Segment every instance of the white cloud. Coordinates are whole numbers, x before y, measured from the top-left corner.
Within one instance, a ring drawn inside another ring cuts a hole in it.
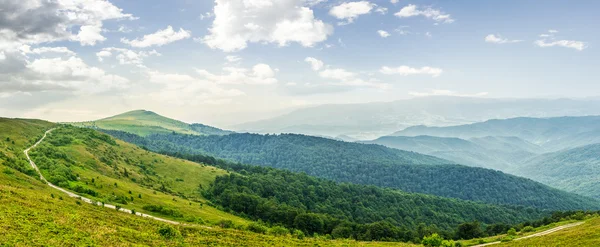
[[[318,59],[311,57],[306,57],[304,61],[310,64],[312,69],[312,70],[316,71],[321,70],[324,66],[324,62]]]
[[[354,19],[361,15],[369,14],[376,5],[371,3],[367,1],[359,1],[357,2],[345,2],[330,9],[329,14],[339,19],[346,20],[343,22],[339,22],[338,25],[343,25],[353,23]]]
[[[51,42],[70,40],[79,42],[83,45],[93,45],[106,39],[101,35],[103,20],[136,19],[130,14],[125,14],[122,9],[105,0],[82,0],[78,1],[70,0],[40,1],[1,1],[2,9],[9,10],[0,12],[0,25],[0,50],[14,50],[23,45],[32,45]]]
[[[27,92],[50,91],[67,91],[87,94],[101,92],[113,89],[123,89],[129,87],[129,80],[120,76],[108,74],[100,68],[89,66],[80,58],[73,56],[67,58],[42,58],[31,60],[20,60],[16,57],[10,57],[11,61],[6,61],[14,64],[19,62],[23,65],[7,73],[0,72],[0,91],[7,92]]]
[[[31,47],[27,45],[23,45],[20,49],[20,51],[24,54],[35,54],[56,53],[63,54],[72,56],[77,55],[72,51],[66,47],[42,47],[31,49]]]
[[[380,73],[382,73],[388,75],[398,74],[403,76],[416,75],[430,75],[433,77],[437,77],[441,75],[443,71],[442,69],[438,68],[429,67],[427,66],[419,68],[414,68],[406,66],[401,66],[393,68],[394,67],[392,67],[385,66],[380,69]]]
[[[498,44],[515,43],[521,42],[524,40],[511,40],[504,38],[499,35],[490,34],[485,37],[485,42]]]
[[[396,4],[400,1],[398,0],[391,0],[390,1],[392,4]]]
[[[401,9],[399,12],[395,13],[395,16],[402,18],[405,18],[417,16],[422,16],[433,20],[437,22],[448,23],[453,23],[454,21],[449,14],[447,14],[439,10],[428,7],[424,9],[419,9],[417,5],[409,4]]]
[[[233,67],[223,67],[223,73],[219,74],[214,74],[205,70],[197,69],[196,72],[203,78],[214,83],[219,84],[239,84],[262,85],[274,84],[279,81],[275,78],[275,72],[269,65],[265,64],[258,64],[249,69],[245,68]]]
[[[387,14],[388,10],[388,8],[383,7],[379,7],[375,9],[375,12],[377,12],[383,15]]]
[[[469,97],[483,97],[488,95],[490,93],[486,92],[482,92],[471,94],[463,94],[449,90],[445,90],[435,89],[428,92],[409,92],[410,95],[418,97],[437,96],[448,96]]]
[[[311,47],[318,43],[326,40],[333,32],[333,27],[316,18],[310,6],[315,3],[302,0],[281,0],[276,2],[269,0],[215,0],[214,13],[215,17],[207,35],[196,40],[204,43],[211,48],[231,52],[238,51],[246,48],[249,43],[275,43],[282,47],[294,42],[306,47]]]
[[[119,61],[119,64],[124,65],[134,65],[141,68],[147,68],[143,63],[144,58],[154,55],[155,56],[160,56],[162,55],[155,50],[149,51],[140,51],[138,52],[127,49],[122,48],[108,47],[109,48],[104,48],[99,52],[96,53],[97,58],[101,63],[106,58],[111,57],[115,52],[116,54],[115,58]]]
[[[581,51],[587,48],[588,46],[586,42],[571,40],[559,40],[555,38],[555,34],[559,31],[551,29],[552,30],[548,30],[548,33],[539,35],[542,39],[534,41],[534,45],[544,48],[549,47],[562,47],[569,48]]]
[[[180,28],[179,31],[175,31],[172,26],[168,26],[165,30],[159,30],[155,33],[144,35],[140,40],[140,38],[133,40],[129,40],[122,37],[121,42],[129,45],[133,47],[141,48],[153,46],[161,46],[180,40],[189,38],[191,36],[191,32]]]
[[[322,71],[319,74],[322,78],[340,80],[344,81],[345,80],[350,80],[356,77],[357,74],[352,72],[347,71],[343,69],[326,69]]]
[[[226,55],[225,60],[230,63],[235,63],[241,61],[242,59],[241,57],[237,56],[229,55],[231,56],[227,56]]]
[[[390,36],[390,34],[386,31],[382,30],[378,30],[377,32],[381,37],[386,38]]]
[[[164,85],[164,88],[156,92],[148,94],[151,97],[163,101],[178,105],[218,104],[226,103],[231,101],[231,98],[246,94],[238,89],[231,89],[225,88],[212,81],[194,77],[186,74],[169,74],[156,71],[150,71],[146,73],[150,82]]]
[[[545,40],[538,40],[534,42],[535,45],[542,48],[558,46],[559,47],[571,48],[576,50],[581,51],[587,48],[587,44],[586,43],[581,41],[567,40],[550,40],[550,41],[543,39]]]

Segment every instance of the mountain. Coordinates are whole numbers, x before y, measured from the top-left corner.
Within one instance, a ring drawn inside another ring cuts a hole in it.
[[[600,100],[596,99],[585,100],[559,99],[491,99],[441,96],[424,97],[388,102],[356,104],[324,105],[300,109],[278,117],[236,125],[230,127],[241,132],[272,133],[293,133],[333,137],[343,135],[362,140],[371,140],[408,127],[417,125],[440,126],[449,126],[474,123],[494,119],[499,119],[519,117],[547,117],[570,116],[600,115]]]
[[[236,246],[241,240],[250,247],[268,243],[276,245],[358,245],[350,240],[328,240],[317,238],[302,239],[304,234],[329,234],[337,238],[355,238],[362,241],[419,241],[427,231],[451,232],[462,222],[477,220],[486,224],[510,224],[537,219],[549,213],[538,209],[520,207],[493,205],[398,191],[370,186],[341,184],[287,171],[231,163],[204,156],[210,163],[198,163],[154,153],[116,139],[92,129],[25,120],[1,120],[0,125],[17,126],[1,130],[3,155],[0,159],[0,224],[8,226],[0,238],[2,244],[42,243],[50,245],[72,242],[109,245],[116,238],[122,243],[152,245],[199,245]],[[94,206],[66,195],[37,180],[37,174],[28,176],[12,166],[30,166],[16,157],[39,138],[46,129],[58,126],[38,145],[28,153],[49,182],[100,204]],[[171,226],[164,223],[102,207],[105,203],[187,224]],[[24,227],[42,233],[22,239]],[[278,225],[271,227],[252,219],[261,219]],[[289,231],[292,227],[296,229],[292,238]],[[17,135],[30,131],[26,138]],[[352,235],[345,235],[348,229]]]
[[[425,135],[441,137],[452,137],[464,139],[479,138],[490,136],[513,136],[541,147],[544,152],[558,151],[566,148],[570,148],[595,143],[600,140],[600,116],[584,116],[582,117],[529,118],[524,117],[508,119],[496,119],[483,122],[465,125],[442,127],[414,126],[394,133],[390,136],[416,136]]]
[[[535,156],[541,148],[535,145],[522,140],[516,137],[491,137],[473,138],[466,140],[458,138],[426,136],[384,136],[372,141],[364,141],[360,143],[373,144],[378,144],[397,149],[417,152],[434,156],[453,161],[459,164],[502,170],[507,170],[514,165],[522,161]]]
[[[557,188],[567,191],[596,198],[600,198],[600,144],[594,144],[553,153],[543,154],[527,162],[510,172],[528,177]]]
[[[430,156],[388,148],[380,145],[371,145],[344,142],[323,138],[293,134],[273,135],[243,134],[234,134],[223,136],[195,136],[175,134],[151,135],[145,138],[121,132],[107,131],[111,135],[155,151],[208,154],[242,163],[285,169],[335,181],[395,188],[407,192],[421,193],[498,204],[518,205],[557,210],[592,208],[598,207],[597,202],[589,198],[578,196],[554,189],[530,180],[492,170],[449,164],[453,162]]]
[[[183,134],[200,135],[224,135],[232,133],[232,132],[201,124],[189,124],[162,116],[150,111],[142,110],[137,110],[94,121],[87,122],[71,123],[76,126],[97,128],[115,130],[119,130],[144,136],[157,133],[169,133],[174,132]]]

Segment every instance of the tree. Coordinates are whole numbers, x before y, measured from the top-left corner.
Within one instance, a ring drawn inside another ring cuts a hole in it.
[[[456,234],[458,239],[471,239],[481,237],[483,236],[483,232],[481,228],[480,223],[477,221],[473,221],[475,222],[470,222],[464,223],[458,226],[458,229]]]
[[[425,236],[422,241],[422,244],[429,247],[438,247],[442,245],[443,239],[443,238],[436,233],[433,233],[433,234],[429,236]]]
[[[304,213],[296,216],[294,220],[294,225],[297,229],[301,230],[310,234],[317,233],[322,233],[323,229],[324,223],[322,219],[318,214],[310,213]]]

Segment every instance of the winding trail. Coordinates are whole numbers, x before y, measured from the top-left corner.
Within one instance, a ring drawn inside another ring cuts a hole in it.
[[[103,204],[100,202],[95,202],[90,199],[76,194],[66,190],[51,183],[47,181],[40,171],[37,166],[32,160],[28,154],[29,151],[34,148],[43,141],[50,132],[56,129],[56,127],[45,132],[43,137],[37,142],[32,146],[23,151],[27,159],[30,164],[36,171],[39,175],[42,182],[46,183],[49,186],[66,194],[70,197],[77,198],[87,203],[96,205],[101,206],[112,209],[117,209],[117,207],[113,205],[107,204]],[[179,222],[161,218],[137,212],[136,211],[135,215],[171,224],[178,225],[182,224]],[[132,214],[132,210],[124,208],[118,208],[119,211],[127,213]]]
[[[546,235],[565,229],[577,226],[582,224],[585,222],[574,222],[576,223],[572,223],[560,226],[544,231],[530,235],[514,239],[513,241],[516,241],[529,238],[542,236]],[[501,243],[500,241],[496,241],[498,242],[494,242],[483,244],[471,246],[472,247],[481,247],[493,245]]]

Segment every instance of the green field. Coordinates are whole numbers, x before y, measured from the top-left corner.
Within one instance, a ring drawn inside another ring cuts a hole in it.
[[[600,246],[600,217],[596,216],[586,220],[584,224],[570,228],[565,229],[543,236],[508,242],[499,244],[494,246],[503,247],[503,246],[510,247],[520,247],[543,246]]]
[[[143,136],[154,134],[163,134],[175,132],[175,133],[197,135],[217,135],[228,134],[230,131],[219,130],[221,129],[199,124],[189,124],[162,116],[150,111],[141,110],[137,110],[94,121],[71,123],[70,124],[78,127],[97,128],[111,130],[119,130]]]

